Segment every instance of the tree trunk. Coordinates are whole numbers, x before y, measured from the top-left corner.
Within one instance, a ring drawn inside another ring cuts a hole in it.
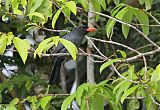
[[[91,83],[95,83],[94,76],[94,63],[95,62],[91,61],[90,57],[87,57],[87,82]],[[88,27],[94,27],[95,21],[95,17],[94,13],[88,12]],[[89,40],[88,42],[87,53],[92,53],[93,47],[91,43],[90,42]],[[93,7],[91,1],[89,1],[89,11],[93,11]],[[92,41],[93,43],[95,42],[93,41]]]

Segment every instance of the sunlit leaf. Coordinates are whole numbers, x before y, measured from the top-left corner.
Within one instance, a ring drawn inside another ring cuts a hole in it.
[[[121,97],[124,91],[128,89],[132,83],[131,82],[127,82],[125,83],[119,87],[119,88],[116,92],[116,99],[115,103],[116,101],[116,105],[117,107],[120,102]]]
[[[120,87],[121,86],[128,81],[124,80],[122,81],[114,87],[113,92],[114,94]]]
[[[114,26],[116,22],[116,21],[109,19],[106,25],[107,38],[108,37],[109,38]],[[115,16],[117,18],[121,20],[122,20],[123,17],[126,12],[127,12],[128,8],[129,7],[125,7],[119,11]],[[116,13],[114,12],[113,11],[114,14],[113,15]],[[117,10],[116,9],[116,11],[117,11]]]
[[[6,48],[7,42],[7,37],[4,33],[1,37],[0,35],[0,55],[4,55],[3,54]]]
[[[21,15],[23,15],[23,12],[22,11],[18,9],[14,9],[14,14]]]
[[[117,52],[121,52],[120,53],[124,59],[125,57],[126,59],[126,55],[127,56],[125,52],[121,50],[117,50]]]
[[[76,3],[73,1],[69,1],[64,4],[72,11],[70,12],[73,12],[76,16],[77,10]]]
[[[160,79],[160,64],[156,67],[155,74],[158,74],[156,75],[157,77],[156,78],[158,82]],[[152,80],[153,80],[153,79],[152,78]]]
[[[106,9],[106,1],[104,0],[98,0],[98,4],[99,2],[100,4],[105,11]]]
[[[6,17],[6,15],[5,13],[2,17],[2,21],[5,21]]]
[[[74,61],[75,59],[76,61],[76,55],[78,52],[77,48],[72,42],[62,38],[60,38],[60,41],[68,51],[71,55]]]
[[[10,103],[10,105],[14,106],[14,105],[18,104],[19,100],[20,99],[17,98],[13,99]]]
[[[41,18],[42,20],[46,20],[45,19],[44,15],[38,12],[34,12],[32,13],[31,13],[27,16],[29,16],[31,20],[32,16],[35,16]]]
[[[9,32],[7,38],[7,45],[11,45],[12,41],[14,37],[13,33]]]
[[[40,101],[41,106],[43,110],[47,110],[45,109],[47,105],[50,101],[51,101],[52,97],[53,96],[47,96],[43,97]]]
[[[88,10],[88,3],[89,5],[88,1],[89,0],[78,0],[86,11]]]
[[[123,102],[126,98],[128,96],[134,92],[139,86],[140,85],[136,85],[132,87],[125,91],[124,92],[124,93],[121,98],[121,102],[123,103]]]
[[[25,39],[23,40],[17,37],[14,37],[13,42],[22,60],[25,65],[26,60],[28,56],[28,50],[30,47],[30,46],[29,42]]]
[[[55,14],[52,20],[52,27],[54,30],[56,22],[61,12],[60,8]]]
[[[56,47],[58,45],[59,41],[59,36],[54,36],[56,37],[52,37],[52,40]]]
[[[81,106],[83,93],[87,85],[86,83],[85,83],[81,85],[77,88],[76,95],[76,100],[79,106]]]
[[[28,11],[29,14],[35,12],[36,9],[39,8],[43,1],[44,0],[29,0],[27,5]]]
[[[46,39],[39,44],[38,47],[34,53],[34,58],[36,58],[37,53],[40,58],[41,56],[43,51],[46,47],[48,43],[52,41],[52,38],[47,38],[49,39]]]
[[[112,59],[114,60],[109,60],[105,63],[102,65],[101,65],[100,69],[100,73],[106,68],[111,65],[119,59]]]
[[[61,109],[62,110],[67,110],[68,106],[70,105],[74,98],[75,98],[76,94],[72,94],[66,98],[62,104]]]
[[[147,36],[149,33],[149,29],[148,24],[149,26],[149,19],[147,15],[144,11],[135,9],[134,12],[134,14],[138,20],[140,24],[145,25],[147,26],[141,26],[143,33]]]
[[[22,6],[26,6],[27,5],[27,1],[25,0],[21,0],[21,2]]]

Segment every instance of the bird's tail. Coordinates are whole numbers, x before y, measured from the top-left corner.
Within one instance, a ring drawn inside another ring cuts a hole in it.
[[[64,58],[60,57],[58,57],[54,59],[54,63],[52,68],[51,75],[49,80],[49,84],[54,84],[52,83],[56,82],[56,79],[57,81],[60,77],[60,73],[61,65],[64,60]]]

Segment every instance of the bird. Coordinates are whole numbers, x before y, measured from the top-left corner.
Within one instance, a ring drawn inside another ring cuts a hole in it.
[[[71,32],[70,32],[61,38],[71,41],[76,47],[79,47],[81,45],[83,40],[85,36],[88,32],[95,32],[96,30],[96,28],[92,27],[88,27],[83,25],[79,25],[81,26],[74,27]],[[52,84],[50,85],[54,84],[54,83],[56,80],[60,72],[61,64],[64,62],[65,58],[66,57],[55,57],[53,62],[53,66],[51,72],[50,78],[49,80],[49,84]],[[52,53],[63,53],[67,52],[66,48],[60,43],[59,43],[55,49],[54,49]]]

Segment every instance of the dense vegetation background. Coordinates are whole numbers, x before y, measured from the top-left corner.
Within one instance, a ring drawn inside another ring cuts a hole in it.
[[[0,0],[0,69],[0,109],[5,110],[65,110],[69,109],[78,110],[147,110],[158,110],[160,103],[160,59],[159,51],[160,53],[160,33],[159,29],[160,25],[160,0]],[[77,49],[72,43],[59,37],[66,34],[74,27],[82,24],[91,27],[97,27],[97,32],[87,34],[81,47]],[[55,56],[65,56],[67,60],[62,67],[59,79],[52,85],[48,85],[48,81]],[[52,52],[58,43],[62,43],[70,53],[52,53]]]

